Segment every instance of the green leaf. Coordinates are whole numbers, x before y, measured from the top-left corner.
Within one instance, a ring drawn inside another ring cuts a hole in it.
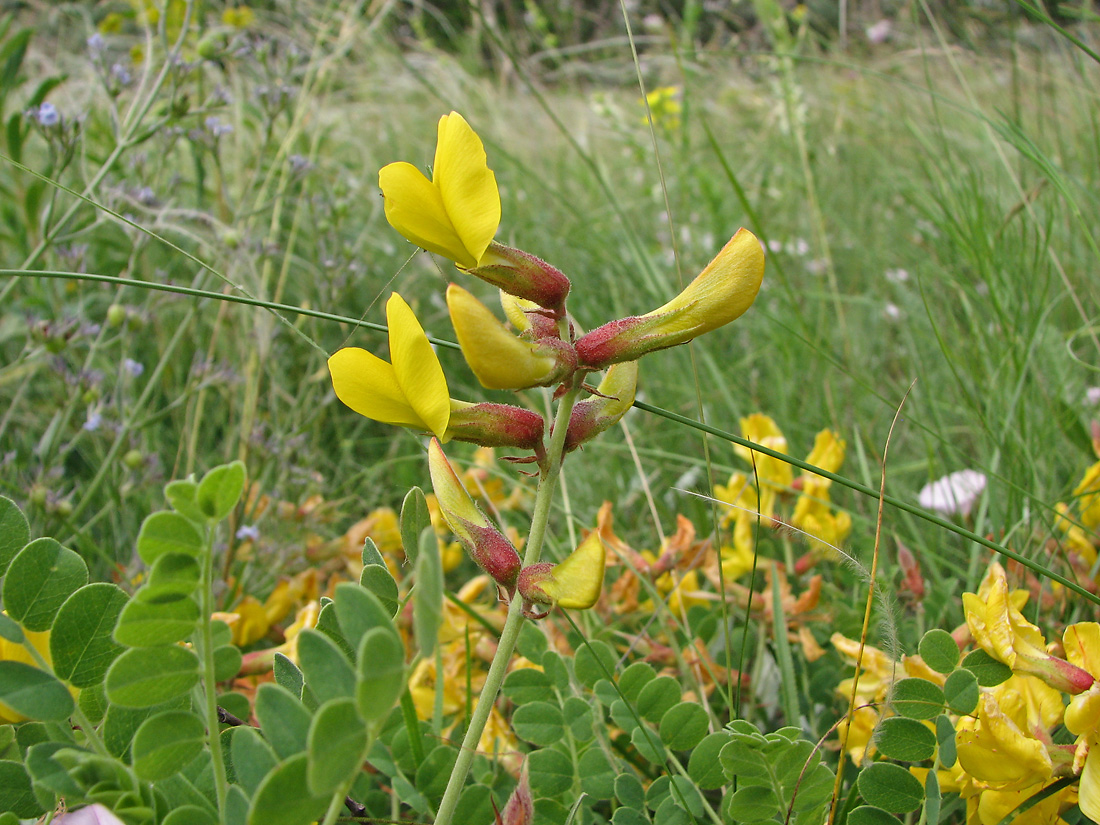
[[[196,655],[189,649],[177,646],[139,648],[128,650],[116,659],[106,673],[106,687],[108,699],[119,706],[133,708],[144,708],[159,704],[186,693],[197,683],[200,677],[200,664]]]
[[[87,688],[101,683],[111,663],[124,651],[113,639],[112,633],[120,613],[128,601],[127,595],[114,584],[100,582],[87,585],[74,592],[62,605],[53,624],[49,642],[54,674],[78,688]]]
[[[166,499],[175,512],[188,519],[200,523],[205,522],[205,517],[197,502],[197,492],[198,486],[193,480],[178,480],[167,483],[164,490]]]
[[[933,719],[943,711],[945,698],[943,690],[933,683],[921,678],[907,678],[896,681],[891,688],[888,700],[897,714],[916,720]]]
[[[612,818],[612,825],[650,825],[650,821],[644,814],[637,810],[630,808],[625,807],[617,809]]]
[[[214,651],[215,677],[215,682],[226,682],[237,676],[240,671],[243,660],[240,650],[235,645],[227,644],[216,647]]]
[[[944,686],[944,691],[949,708],[958,715],[971,715],[976,710],[979,699],[979,681],[976,675],[970,670],[957,670],[949,675]]]
[[[273,675],[277,684],[285,688],[298,699],[302,699],[304,683],[304,676],[295,663],[282,653],[276,653],[274,658]]]
[[[727,782],[719,756],[724,746],[731,741],[728,733],[721,731],[705,736],[693,750],[689,759],[687,770],[689,776],[698,788],[705,790],[713,790],[719,788]]]
[[[600,747],[591,747],[582,754],[578,762],[578,771],[581,781],[581,790],[595,799],[606,800],[615,797],[615,785],[618,772],[610,763]]]
[[[524,622],[521,627],[516,647],[520,655],[533,662],[540,662],[548,647],[547,639],[539,622]]]
[[[0,495],[0,576],[4,575],[11,561],[30,540],[29,526],[26,517],[12,500]]]
[[[198,561],[192,556],[176,553],[166,553],[157,558],[150,569],[147,583],[134,595],[138,598],[155,600],[171,594],[182,595],[192,595],[197,589],[200,582],[201,571]]]
[[[5,706],[16,713],[34,720],[59,722],[69,719],[75,708],[75,703],[71,694],[64,684],[53,675],[23,662],[5,660],[0,662],[0,705]]]
[[[430,527],[421,534],[423,543],[415,561],[416,586],[413,592],[413,626],[417,647],[423,657],[431,657],[436,647],[443,614],[444,578],[438,544],[433,530]],[[524,629],[531,627],[532,623],[525,623],[520,634],[522,640]]]
[[[702,741],[708,730],[709,718],[704,708],[697,703],[684,701],[670,708],[661,718],[659,730],[662,742],[671,750],[690,750]]]
[[[65,797],[69,799],[77,799],[83,796],[83,790],[69,772],[52,758],[57,751],[70,746],[63,742],[50,741],[33,745],[26,753],[25,766],[32,782],[32,787],[36,786],[47,790],[56,797]]]
[[[552,797],[564,793],[572,787],[574,780],[574,769],[572,760],[561,752],[550,748],[543,748],[531,752],[527,757],[530,785],[533,797]]]
[[[529,667],[512,671],[505,679],[502,689],[503,695],[517,705],[521,705],[531,702],[545,699],[553,696],[553,689],[550,684],[549,680],[544,672]]]
[[[313,797],[308,792],[308,759],[304,752],[287,759],[276,767],[264,778],[253,797],[248,816],[248,825],[302,825],[322,818],[330,802],[330,796]]]
[[[587,700],[577,696],[571,696],[566,699],[562,706],[562,714],[564,723],[575,740],[582,743],[591,740],[595,736],[594,725],[594,717],[592,704]]]
[[[125,708],[116,704],[109,704],[105,713],[102,726],[102,732],[104,743],[109,753],[129,763],[133,738],[142,723],[147,719],[163,711],[172,710],[190,710],[190,697],[184,694],[159,705],[141,709]]]
[[[634,729],[631,735],[631,741],[642,757],[654,764],[663,764],[667,758],[667,753],[661,743],[658,733],[647,725],[643,725]]]
[[[211,522],[218,522],[226,518],[232,511],[242,495],[246,479],[246,468],[240,460],[214,468],[207,473],[199,483],[196,493],[196,502],[203,515]]]
[[[449,745],[440,745],[430,751],[416,771],[415,776],[415,786],[424,796],[430,799],[438,799],[442,796],[457,759],[458,753],[457,749]]]
[[[860,794],[867,803],[893,813],[907,813],[920,807],[924,799],[923,785],[911,773],[901,766],[884,762],[877,762],[863,769],[858,775],[857,784]]]
[[[402,504],[400,516],[400,531],[402,544],[407,560],[416,563],[418,559],[418,551],[422,549],[420,543],[422,535],[425,530],[432,530],[430,514],[424,492],[418,487],[413,487],[406,495]]]
[[[405,650],[400,638],[394,628],[386,626],[373,628],[363,637],[357,657],[358,667],[355,692],[356,704],[362,717],[368,721],[379,720],[387,714],[397,701],[405,689],[406,684],[404,660]]]
[[[89,581],[87,567],[79,555],[61,545],[52,538],[40,538],[26,545],[11,561],[3,580],[2,599],[5,611],[26,630],[38,632],[50,629],[58,611],[67,598]]]
[[[925,782],[925,804],[924,817],[927,822],[938,823],[940,819],[940,813],[942,798],[939,784],[938,775],[936,770],[929,770],[926,775]]]
[[[146,564],[151,566],[164,554],[175,553],[198,557],[204,553],[205,547],[204,539],[198,528],[184,516],[168,511],[159,511],[148,516],[143,523],[137,539],[137,551],[140,557]]]
[[[919,644],[919,653],[926,665],[938,673],[947,674],[953,671],[959,663],[960,655],[959,647],[950,633],[937,627],[925,633]]]
[[[494,823],[494,813],[492,788],[483,784],[474,784],[465,788],[462,792],[454,812],[453,821],[459,823]]]
[[[335,698],[354,697],[356,689],[356,680],[355,673],[350,663],[336,643],[324,634],[313,629],[308,628],[301,631],[297,637],[299,662],[307,684],[321,703]]]
[[[679,683],[676,679],[670,676],[660,676],[651,681],[642,688],[638,695],[636,707],[638,714],[643,718],[657,725],[666,713],[681,700],[681,691]]]
[[[21,645],[25,641],[25,636],[21,627],[13,619],[0,612],[0,637],[17,645]]]
[[[610,645],[601,640],[595,640],[582,645],[577,649],[574,659],[574,673],[578,682],[591,689],[600,678],[614,678],[618,656]]]
[[[768,767],[766,758],[762,752],[763,741],[754,745],[748,741],[749,737],[742,735],[734,735],[723,747],[720,753],[720,762],[728,780],[736,779],[742,781],[768,777]]]
[[[541,663],[544,673],[552,686],[563,692],[569,689],[570,682],[569,671],[562,656],[556,650],[547,650],[542,659]]]
[[[206,742],[205,726],[199,717],[188,711],[169,711],[160,713],[145,720],[135,734],[132,747],[132,758],[134,770],[141,779],[153,782],[165,779],[179,772],[201,752]]]
[[[316,796],[330,795],[348,782],[361,767],[369,743],[367,727],[357,712],[354,701],[347,698],[340,698],[324,703],[314,715],[307,739],[307,777],[309,794]]]
[[[276,753],[255,728],[245,726],[231,729],[230,759],[237,782],[245,789],[249,796],[253,795],[265,776],[274,769],[278,761]]]
[[[979,685],[983,687],[994,687],[1006,681],[1012,674],[1012,669],[988,655],[985,651],[979,649],[973,651],[962,660],[962,667],[972,672],[977,679]]]
[[[936,737],[932,730],[918,720],[902,717],[891,717],[882,720],[876,728],[874,739],[877,747],[888,758],[897,761],[918,762],[933,758],[936,748]]]
[[[645,686],[656,678],[656,673],[652,666],[645,662],[640,661],[632,664],[623,671],[618,680],[619,687],[627,703],[636,701],[639,693]]]
[[[633,773],[624,773],[617,776],[614,783],[615,796],[623,806],[629,808],[642,809],[645,803],[645,790],[637,776]]]
[[[901,820],[881,808],[865,805],[856,808],[851,811],[847,820],[848,825],[901,825]]]
[[[3,760],[0,764],[0,810],[12,813],[23,819],[34,819],[45,813],[45,809],[38,802],[32,789],[30,778],[23,766],[18,762]]]
[[[543,701],[535,701],[518,707],[513,715],[512,724],[517,736],[535,745],[545,746],[560,741],[565,735],[564,722],[561,709],[558,705]]]
[[[956,739],[956,733],[954,725],[947,716],[943,715],[936,718],[936,736],[939,749],[938,759],[944,767],[949,768],[954,766],[957,758]]]
[[[736,822],[754,822],[771,819],[779,812],[781,804],[779,799],[771,787],[760,785],[751,785],[738,789],[732,796],[726,808],[728,815]]]
[[[397,584],[388,568],[383,565],[372,564],[364,566],[360,576],[360,586],[376,596],[390,616],[396,615],[399,606],[400,600]]]
[[[364,540],[364,545],[361,554],[361,559],[364,566],[375,565],[386,566],[386,561],[377,547],[374,541],[370,536],[366,536]]]
[[[392,613],[374,593],[351,582],[342,582],[335,587],[334,606],[340,629],[345,640],[353,651],[357,650],[364,635],[374,628],[393,628]]]
[[[132,648],[168,645],[186,640],[198,625],[200,614],[199,606],[191,596],[170,593],[153,600],[142,599],[139,594],[123,608],[113,633],[115,641]]]
[[[633,708],[627,703],[621,700],[616,699],[610,706],[610,713],[613,723],[627,733],[631,733],[640,723]]]
[[[197,805],[185,805],[174,809],[160,821],[160,825],[217,825],[218,821],[215,814],[208,809]]]
[[[306,751],[308,743],[308,735],[311,724],[311,715],[302,702],[283,687],[270,683],[261,684],[257,691],[255,703],[255,714],[267,739],[280,759],[286,759]]]

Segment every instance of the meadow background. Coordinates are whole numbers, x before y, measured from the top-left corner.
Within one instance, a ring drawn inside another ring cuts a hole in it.
[[[761,411],[779,424],[795,457],[806,457],[819,430],[831,427],[848,443],[842,475],[876,490],[892,419],[885,492],[914,505],[923,485],[953,470],[974,469],[988,476],[987,490],[960,524],[1065,574],[1055,510],[1095,458],[1090,427],[1100,409],[1097,215],[1100,169],[1095,6],[1069,3],[1045,23],[1013,3],[532,3],[260,2],[244,5],[5,2],[0,52],[0,491],[25,509],[34,535],[53,535],[83,555],[96,577],[131,584],[140,566],[132,549],[142,518],[162,505],[162,484],[239,457],[255,487],[226,536],[222,609],[248,593],[264,599],[278,577],[312,566],[375,507],[398,506],[409,486],[429,484],[421,437],[358,417],[334,399],[324,358],[343,344],[383,351],[385,333],[344,321],[48,273],[87,273],[258,299],[381,324],[389,291],[400,287],[431,335],[452,339],[441,288],[455,276],[449,264],[417,252],[385,223],[376,171],[395,159],[430,165],[439,115],[459,110],[483,138],[504,202],[499,240],[544,257],[573,279],[571,309],[582,328],[656,307],[680,290],[741,225],[754,230],[770,249],[764,286],[754,307],[731,327],[642,362],[641,400],[734,433],[742,417]],[[704,538],[716,528],[711,504],[697,496],[746,466],[722,440],[638,409],[617,429],[568,460],[547,553],[561,559],[606,499],[614,503],[616,532],[635,548],[657,551],[684,513]],[[884,635],[875,624],[871,640],[911,651],[924,629],[960,624],[959,594],[977,588],[990,551],[915,514],[886,507],[881,535]],[[866,584],[856,565],[820,564],[826,595],[815,636],[859,635]],[[843,550],[868,567],[876,536],[877,499],[834,484],[831,499],[854,519]],[[837,661],[818,679],[799,663],[810,728],[822,733],[835,721]],[[900,545],[917,557],[926,587],[924,599],[890,598],[904,576],[896,561]],[[455,397],[486,398],[455,350],[439,349]],[[765,536],[758,552],[789,561],[810,549],[797,535]],[[181,59],[167,65],[156,28],[173,38],[189,12]],[[1069,598],[1053,607],[1060,623],[1095,617],[1095,607]],[[534,483],[499,462],[490,469],[508,490]],[[456,590],[473,569],[461,566],[447,581]],[[464,465],[474,452],[456,446],[451,459]]]

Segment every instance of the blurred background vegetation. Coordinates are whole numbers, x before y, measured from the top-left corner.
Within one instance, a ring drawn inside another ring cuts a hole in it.
[[[740,225],[751,227],[770,248],[767,278],[756,307],[729,329],[642,362],[642,399],[732,432],[753,411],[771,415],[787,435],[791,455],[806,456],[819,429],[833,427],[849,444],[842,473],[876,488],[889,423],[911,387],[891,448],[887,491],[910,501],[928,480],[966,466],[988,474],[991,488],[967,524],[1039,559],[1057,559],[1055,512],[1091,460],[1099,362],[1096,211],[1100,154],[1095,61],[1068,38],[1096,43],[1095,4],[1065,4],[1049,10],[1063,34],[1013,2],[521,2],[284,2],[163,4],[104,2],[2,2],[0,252],[8,271],[0,280],[0,490],[28,509],[35,533],[53,534],[124,578],[140,520],[160,503],[162,483],[240,456],[257,486],[237,525],[258,527],[250,564],[257,582],[306,561],[374,507],[397,504],[410,485],[428,483],[419,438],[357,417],[333,399],[324,354],[352,342],[385,354],[385,334],[349,324],[120,285],[32,276],[31,270],[86,272],[237,294],[378,322],[392,288],[409,297],[430,334],[452,339],[441,290],[457,273],[404,242],[383,219],[376,170],[395,159],[430,166],[439,115],[458,109],[484,138],[505,211],[498,239],[548,259],[574,279],[571,308],[583,328],[661,305],[697,272]],[[621,532],[639,547],[657,547],[683,512],[709,533],[710,505],[682,491],[706,492],[744,465],[722,441],[711,441],[709,466],[699,432],[635,410],[624,433],[614,432],[571,459],[551,556],[565,553],[571,527],[590,527],[603,500],[614,500]],[[984,569],[984,551],[902,514],[889,515],[886,538],[916,550],[928,576],[948,582],[922,606],[935,616]],[[866,559],[873,541],[877,501],[834,488],[833,500],[855,518],[849,552]],[[455,351],[441,351],[455,398],[486,398]],[[505,467],[507,486],[531,484]],[[853,584],[838,567],[837,587]]]

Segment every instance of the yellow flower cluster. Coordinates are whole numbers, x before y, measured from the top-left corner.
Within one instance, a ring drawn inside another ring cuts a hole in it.
[[[728,506],[724,522],[734,524],[733,545],[722,549],[724,575],[728,578],[736,578],[751,568],[753,552],[753,526],[759,519],[764,526],[779,527],[786,523],[805,536],[811,546],[811,554],[799,570],[819,559],[837,559],[840,547],[850,533],[852,526],[850,514],[832,508],[830,497],[831,480],[814,473],[805,473],[796,479],[789,464],[782,460],[738,445],[734,449],[737,455],[751,465],[749,472],[733,472],[726,485],[715,485],[714,497]],[[783,454],[788,452],[788,441],[772,418],[759,413],[740,419],[742,437]],[[837,472],[844,461],[846,443],[833,431],[826,429],[817,434],[813,448],[805,461],[830,472]],[[799,494],[787,522],[782,521],[779,511],[779,499],[797,490]]]

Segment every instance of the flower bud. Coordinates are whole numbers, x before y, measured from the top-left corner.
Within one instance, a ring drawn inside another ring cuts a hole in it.
[[[495,403],[468,403],[452,399],[450,417],[447,436],[456,440],[469,442],[488,447],[509,447],[538,451],[541,446],[544,432],[544,421],[541,415],[530,410],[510,405]]]
[[[477,507],[449,463],[437,439],[433,438],[429,445],[429,466],[433,487],[444,519],[475,562],[491,576],[510,596],[514,593],[521,560],[514,546],[489,520]]]
[[[527,603],[549,606],[556,605],[568,609],[587,609],[592,607],[600,596],[605,571],[606,549],[599,532],[593,530],[565,560],[558,564],[540,563],[527,566],[520,572],[517,585],[520,594]]]
[[[480,259],[477,266],[467,269],[469,273],[517,297],[528,300],[559,315],[564,314],[564,303],[570,289],[570,280],[557,269],[539,258],[524,251],[502,245],[493,241]]]
[[[748,230],[740,229],[703,271],[675,298],[658,309],[644,315],[625,318],[610,322],[590,332],[577,341],[575,346],[581,366],[590,369],[601,369],[613,363],[636,360],[645,354],[684,343],[726,324],[743,314],[755,300],[764,272],[764,255],[757,238]]]
[[[613,426],[623,417],[633,404],[637,385],[638,369],[637,360],[612,365],[597,388],[597,395],[577,403],[572,411],[568,427],[564,450],[569,452]]]
[[[507,330],[491,311],[466,290],[453,283],[447,289],[447,303],[458,341],[466,361],[483,386],[490,389],[522,389],[538,386],[547,386],[560,382],[576,368],[576,355],[566,342],[554,339],[535,342],[525,341]]]

